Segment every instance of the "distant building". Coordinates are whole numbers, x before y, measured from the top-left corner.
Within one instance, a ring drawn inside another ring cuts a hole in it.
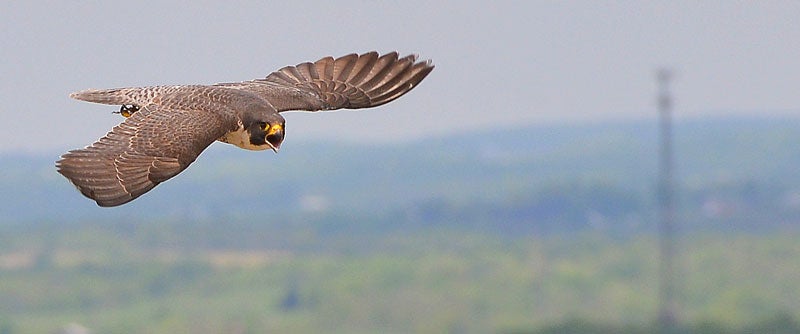
[[[70,323],[53,333],[58,334],[90,334],[91,330],[77,323]]]

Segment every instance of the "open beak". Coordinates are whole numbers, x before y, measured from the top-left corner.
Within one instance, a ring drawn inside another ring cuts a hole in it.
[[[280,148],[273,145],[273,144],[268,141],[267,142],[267,143],[269,146],[271,150],[273,150],[274,153],[278,153],[279,149]]]
[[[271,126],[267,133],[265,140],[266,142],[275,153],[277,153],[284,138],[284,132],[282,124],[276,124]]]

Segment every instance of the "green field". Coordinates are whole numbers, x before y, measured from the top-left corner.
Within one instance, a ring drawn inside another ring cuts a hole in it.
[[[437,228],[424,229],[409,233],[359,236],[359,232],[323,235],[312,230],[297,229],[280,248],[241,248],[234,244],[205,245],[196,237],[205,231],[181,235],[179,229],[147,224],[132,228],[125,224],[85,225],[29,232],[24,239],[11,240],[15,230],[7,228],[0,258],[0,333],[52,333],[70,323],[78,323],[98,333],[224,333],[310,332],[373,333],[377,332],[474,333],[562,332],[567,330],[607,332],[645,332],[653,322],[657,305],[657,268],[655,240],[649,235],[618,237],[589,232],[563,235],[512,237]],[[759,326],[797,328],[792,319],[800,316],[800,242],[800,231],[786,231],[763,234],[711,233],[684,237],[680,249],[679,314],[683,323],[693,326],[692,332],[729,330],[733,332]]]

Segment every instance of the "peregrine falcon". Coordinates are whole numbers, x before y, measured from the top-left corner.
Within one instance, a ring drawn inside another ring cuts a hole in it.
[[[119,112],[126,119],[96,142],[86,148],[68,151],[56,164],[58,171],[72,182],[81,193],[103,207],[118,206],[133,200],[187,168],[205,148],[217,140],[250,150],[271,150],[277,153],[284,138],[286,127],[281,112],[294,110],[311,111],[368,108],[385,104],[403,95],[418,85],[434,68],[430,60],[418,61],[416,54],[399,58],[397,51],[380,56],[375,52],[360,54],[351,54],[337,58],[328,57],[283,68],[270,74],[266,78],[243,82],[206,85],[154,86],[81,91],[70,95],[74,99],[97,103],[121,106]]]

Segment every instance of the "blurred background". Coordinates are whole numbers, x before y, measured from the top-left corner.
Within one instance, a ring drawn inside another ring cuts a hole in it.
[[[379,3],[354,1],[273,3],[196,1],[186,2],[8,2],[0,13],[0,314],[0,333],[139,333],[388,332],[450,333],[667,332],[724,333],[800,331],[800,173],[800,93],[800,20],[800,3],[788,1],[752,2],[425,2]],[[281,67],[319,58],[371,51],[417,53],[437,66],[418,88],[392,103],[372,110],[285,114],[289,132],[280,153],[246,151],[220,143],[213,144],[186,172],[120,208],[101,208],[79,194],[53,167],[61,153],[90,144],[122,120],[115,107],[71,101],[68,93],[84,89],[163,84],[207,84],[258,79]],[[672,112],[670,160],[664,160],[658,110]],[[656,81],[658,69],[670,69],[670,80]]]

